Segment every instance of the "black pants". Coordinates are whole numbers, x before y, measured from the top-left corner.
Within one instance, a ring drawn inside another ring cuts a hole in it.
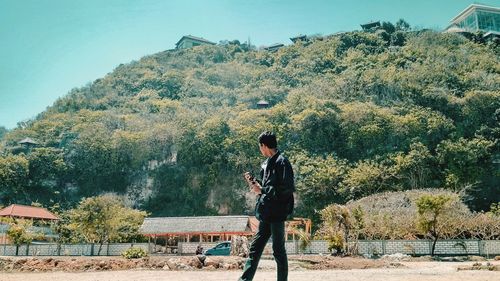
[[[272,239],[273,255],[277,264],[277,281],[287,281],[288,267],[287,256],[285,248],[285,227],[284,222],[268,223],[264,222],[260,222],[258,231],[253,238],[250,246],[249,255],[244,267],[244,272],[238,281],[251,281],[253,278],[257,269],[258,264],[265,246],[272,235]]]

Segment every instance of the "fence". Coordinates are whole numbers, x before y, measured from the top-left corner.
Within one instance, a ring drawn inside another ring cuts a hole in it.
[[[350,242],[348,247],[357,249],[357,254],[379,255],[400,253],[418,256],[431,254],[432,244],[432,240],[360,240],[357,242]],[[492,256],[500,255],[500,240],[438,240],[436,244],[435,255],[469,255]],[[291,254],[308,253],[312,254],[329,253],[328,248],[328,241],[322,240],[313,240],[306,249],[302,251],[299,246],[300,241],[286,241],[285,246],[287,253]],[[207,243],[181,242],[179,245],[179,254],[194,254],[198,245],[200,245],[206,250],[216,245],[218,243]],[[272,254],[272,244],[268,243],[264,250],[264,254]]]
[[[131,247],[140,247],[149,253],[153,253],[154,245],[149,243],[114,243],[110,244],[104,244],[99,253],[99,244],[38,244],[20,245],[17,250],[15,245],[7,244],[0,245],[0,256],[15,256],[16,254],[20,256],[118,256],[124,251]],[[357,249],[357,254],[379,255],[400,253],[414,255],[431,255],[432,240],[361,240],[355,243],[350,242],[348,247]],[[436,245],[435,252],[436,255],[478,255],[490,257],[500,255],[500,240],[439,240]],[[299,246],[300,241],[286,241],[285,246],[288,254],[293,254],[305,253],[310,254],[328,253],[328,242],[323,240],[313,240],[307,248],[302,251]],[[201,245],[205,250],[215,246],[218,243],[180,242],[178,246],[178,254],[185,255],[194,254],[198,245]],[[268,243],[264,250],[264,254],[272,254],[272,244]]]
[[[111,243],[109,244],[103,244],[100,253],[99,250],[100,244],[32,244],[16,246],[17,245],[7,244],[0,245],[0,256],[78,256],[116,256],[121,255],[121,253],[131,247],[138,247],[143,249],[150,254],[153,245],[146,243]]]

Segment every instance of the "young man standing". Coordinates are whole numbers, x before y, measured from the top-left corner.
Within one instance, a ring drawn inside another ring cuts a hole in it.
[[[262,253],[270,237],[272,237],[273,253],[277,266],[277,281],[286,281],[288,273],[288,264],[285,246],[285,219],[293,212],[294,200],[293,192],[295,191],[293,170],[289,161],[281,153],[277,148],[277,143],[275,134],[266,130],[258,137],[260,151],[267,159],[262,165],[260,176],[260,181],[256,180],[248,171],[243,175],[254,193],[258,194],[255,212],[256,217],[259,221],[259,226],[258,231],[253,238],[250,246],[249,257],[246,262],[244,268],[244,272],[238,281],[249,281],[253,279]]]

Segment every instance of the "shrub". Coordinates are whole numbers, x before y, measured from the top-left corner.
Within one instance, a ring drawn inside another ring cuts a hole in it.
[[[121,253],[122,256],[127,259],[139,258],[146,257],[147,255],[146,251],[144,249],[136,247],[132,247],[128,249]]]

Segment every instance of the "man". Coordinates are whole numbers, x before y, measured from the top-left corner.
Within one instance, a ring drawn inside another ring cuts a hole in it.
[[[244,175],[245,179],[254,192],[258,195],[255,211],[259,224],[258,232],[254,236],[250,246],[249,257],[245,264],[243,273],[239,280],[242,281],[249,281],[253,279],[262,253],[270,237],[272,237],[273,253],[277,266],[277,281],[286,281],[288,273],[288,265],[285,247],[285,221],[288,215],[292,214],[294,202],[293,192],[295,192],[293,170],[289,161],[281,153],[277,148],[277,143],[275,134],[266,130],[258,137],[260,151],[267,159],[262,165],[260,174],[261,182],[257,181],[248,171]]]

